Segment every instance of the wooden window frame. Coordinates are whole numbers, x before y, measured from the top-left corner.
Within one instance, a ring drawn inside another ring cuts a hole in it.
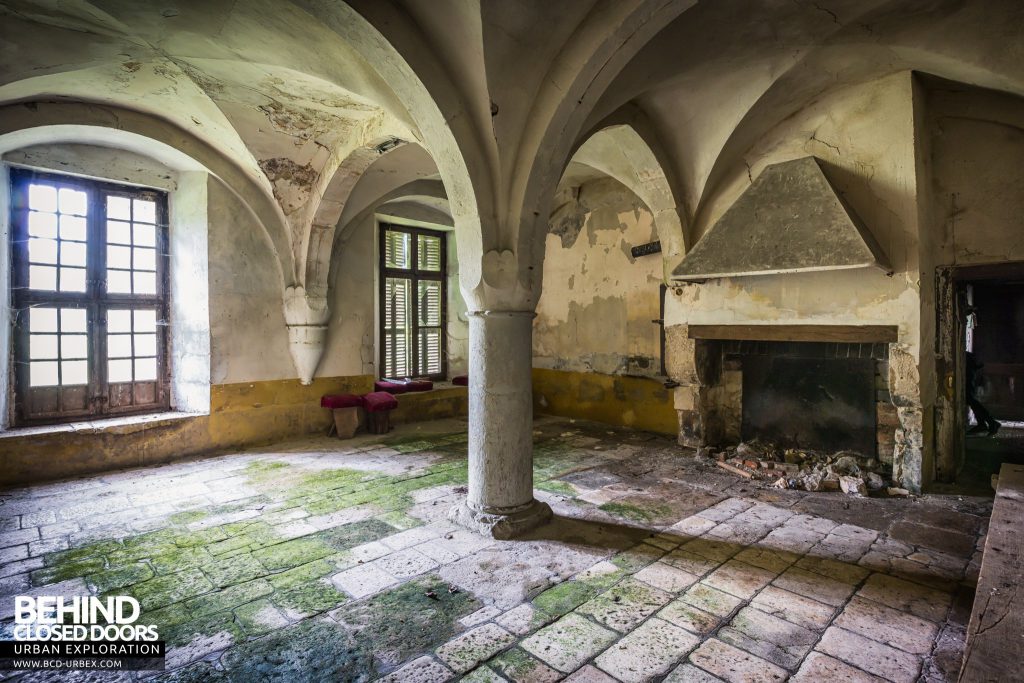
[[[169,301],[168,195],[164,191],[13,166],[10,170],[11,194],[11,292],[14,320],[11,355],[14,365],[11,386],[12,423],[16,426],[52,424],[167,411],[170,406],[170,373],[168,325]],[[86,292],[29,290],[28,225],[28,187],[35,181],[85,191],[87,195]],[[87,408],[67,411],[63,406],[64,396],[60,393],[58,411],[32,415],[26,403],[29,390],[29,309],[35,307],[84,308],[87,312],[88,360]],[[106,197],[111,195],[154,201],[156,205],[155,234],[157,294],[153,295],[107,293],[106,286],[107,238]],[[109,384],[107,362],[107,314],[111,309],[156,308],[156,381]],[[130,387],[131,404],[113,407],[110,400],[112,386]],[[138,404],[137,384],[155,384],[152,401]]]
[[[448,299],[447,276],[447,233],[443,231],[385,223],[379,223],[379,315],[380,355],[379,375],[385,378],[386,360],[386,284],[388,278],[405,278],[411,281],[412,299],[416,302],[412,322],[412,369],[419,368],[419,344],[418,285],[421,280],[438,281],[441,286],[440,315],[440,357],[440,372],[426,375],[415,375],[415,377],[436,380],[443,380],[447,378],[448,368],[448,348],[447,319]],[[411,234],[410,269],[388,268],[386,257],[386,236],[389,231]],[[418,235],[440,238],[440,271],[421,270],[419,266]]]

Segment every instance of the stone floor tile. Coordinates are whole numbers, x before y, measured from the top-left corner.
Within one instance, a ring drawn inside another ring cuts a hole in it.
[[[640,683],[667,672],[690,651],[699,644],[700,640],[697,636],[658,618],[652,618],[642,624],[596,658],[595,663],[598,667],[624,683]]]
[[[750,604],[762,611],[783,619],[791,623],[810,629],[823,629],[831,620],[836,608],[795,593],[770,585],[756,595]]]
[[[707,671],[730,683],[768,683],[784,681],[788,675],[785,670],[772,663],[713,638],[701,644],[690,656],[690,661],[698,667]]]
[[[796,515],[793,511],[773,505],[762,503],[755,503],[755,505],[736,516],[733,520],[745,523],[754,524],[772,528],[782,525]]]
[[[698,537],[713,528],[718,523],[699,515],[693,515],[683,519],[669,527],[669,531],[686,536]]]
[[[754,502],[741,498],[728,498],[704,510],[699,513],[701,517],[716,522],[720,522],[728,520],[753,506]]]
[[[825,558],[841,562],[855,563],[868,552],[872,542],[838,535],[831,534],[807,551],[809,555]]]
[[[635,579],[627,578],[609,590],[584,603],[577,608],[577,612],[590,616],[604,625],[623,633],[634,628],[642,621],[671,600],[672,595]]]
[[[616,680],[593,666],[588,665],[579,669],[569,676],[563,679],[564,683],[618,683]]]
[[[40,533],[37,527],[33,527],[0,533],[0,548],[6,548],[17,545],[27,544],[40,539]]]
[[[776,576],[775,572],[734,560],[730,560],[703,579],[702,583],[731,594],[742,599],[747,600],[772,581]]]
[[[383,557],[391,552],[391,549],[379,542],[374,541],[353,547],[346,552],[347,558],[357,563],[366,563]]]
[[[563,678],[563,674],[547,666],[520,648],[513,648],[495,657],[488,662],[488,667],[512,683],[555,683]]]
[[[794,553],[757,547],[748,547],[737,554],[733,559],[771,571],[776,575],[782,572],[797,561],[800,556]]]
[[[463,627],[469,628],[492,620],[497,616],[501,614],[501,610],[493,606],[486,606],[458,620]]]
[[[388,675],[378,679],[378,683],[443,683],[453,677],[453,672],[430,656],[422,656]]]
[[[27,559],[24,559],[4,564],[0,563],[0,578],[3,578],[33,571],[42,567],[44,563],[43,556],[38,556]]]
[[[373,564],[382,569],[389,574],[400,579],[410,578],[431,570],[439,565],[436,561],[412,548],[408,548],[393,553],[377,560]]]
[[[639,543],[615,555],[614,559],[614,564],[629,571],[636,571],[664,557],[666,553],[664,550],[646,543]]]
[[[876,573],[870,576],[858,592],[861,597],[937,622],[944,620],[952,600],[951,596],[947,593],[898,578]]]
[[[878,532],[874,530],[848,524],[841,524],[831,530],[829,533],[872,543],[878,538]]]
[[[700,555],[695,554],[682,549],[678,549],[662,558],[662,561],[696,576],[702,576],[709,573],[722,564],[723,561],[709,559]]]
[[[789,679],[789,683],[822,683],[826,682],[847,683],[885,683],[882,679],[855,668],[839,660],[815,651],[809,654],[795,675]]]
[[[751,607],[744,607],[729,624],[718,631],[717,636],[720,640],[741,648],[785,668],[794,669],[803,657],[812,647],[818,638],[819,634]]]
[[[487,666],[480,666],[469,673],[463,676],[459,679],[460,683],[507,683],[507,681]]]
[[[394,550],[400,550],[421,544],[431,540],[440,535],[436,527],[428,526],[423,526],[410,529],[381,539],[381,542]]]
[[[524,635],[532,631],[538,624],[539,619],[535,610],[532,605],[527,602],[506,612],[502,615],[495,619],[496,623],[507,630],[518,635]]]
[[[854,591],[855,586],[812,572],[793,566],[772,582],[775,586],[829,605],[836,606],[842,605]]]
[[[28,544],[21,544],[8,547],[0,550],[0,564],[5,564],[25,559],[29,557]]]
[[[659,561],[635,573],[634,578],[648,584],[670,593],[677,593],[697,582],[699,577],[661,561]]]
[[[935,623],[898,610],[887,607],[876,602],[855,596],[833,623],[843,628],[882,643],[913,654],[926,655],[932,650],[939,629]]]
[[[742,547],[731,542],[710,538],[704,536],[692,540],[680,546],[680,550],[690,553],[698,555],[712,561],[723,562],[727,560],[737,553]]]
[[[22,529],[57,524],[55,511],[51,509],[45,509],[26,513],[21,515],[20,524]]]
[[[39,527],[40,534],[42,539],[46,539],[69,535],[80,531],[80,526],[75,522],[62,522]]]
[[[866,578],[871,572],[863,567],[846,562],[842,562],[831,559],[807,555],[796,562],[797,567],[853,585],[858,584]]]
[[[767,536],[758,543],[760,547],[786,551],[800,554],[804,553],[824,539],[825,535],[802,527],[784,525],[770,532]]]
[[[917,680],[921,667],[921,659],[913,655],[837,627],[833,626],[826,630],[816,649],[872,674],[876,675],[894,683],[912,683]]]
[[[30,588],[31,584],[28,573],[24,574],[18,574],[11,576],[0,578],[0,599],[6,600],[10,596],[20,595],[24,591]]]
[[[720,617],[728,616],[742,602],[739,598],[701,583],[692,587],[680,596],[680,600]]]
[[[233,644],[234,638],[230,632],[222,631],[216,633],[199,637],[184,645],[169,647],[166,654],[165,665],[168,670],[181,667],[206,657],[214,653],[223,651]]]
[[[463,529],[437,536],[429,541],[416,546],[416,550],[437,560],[442,563],[453,561],[442,558],[454,556],[457,560],[494,545],[495,541],[473,532]]]
[[[512,643],[516,639],[512,634],[494,624],[486,624],[461,634],[436,649],[436,653],[439,659],[456,672],[467,672],[481,662],[485,661]]]
[[[751,545],[765,536],[772,529],[758,525],[746,524],[738,521],[722,522],[706,533],[702,538],[743,546]]]
[[[960,556],[969,557],[975,546],[976,538],[973,534],[960,533],[951,529],[943,529],[912,522],[900,521],[892,525],[889,530],[889,534],[895,539],[915,546],[928,548],[941,551]]]
[[[332,583],[339,589],[358,599],[377,593],[384,589],[398,584],[399,580],[376,566],[371,564],[357,566],[334,575],[331,579]]]
[[[578,614],[571,613],[526,639],[519,645],[550,666],[564,673],[573,672],[620,637],[614,632],[593,622]]]
[[[649,544],[667,551],[673,550],[683,542],[690,539],[679,536],[674,536],[670,534],[663,533],[648,537],[645,541]]]
[[[785,522],[784,526],[800,528],[818,533],[823,536],[829,533],[840,524],[827,518],[823,517],[804,514],[800,513],[795,515]]]
[[[710,674],[689,663],[683,663],[672,671],[663,681],[663,683],[722,683],[721,679]]]
[[[583,581],[587,581],[598,580],[599,582],[606,579],[612,575],[622,572],[621,568],[609,561],[603,560],[580,572],[574,577],[574,580]]]
[[[29,552],[31,556],[37,556],[68,549],[70,545],[67,539],[60,537],[30,542],[29,545]]]
[[[656,616],[698,635],[706,635],[712,632],[723,618],[700,609],[688,603],[681,599],[677,599],[664,607]]]

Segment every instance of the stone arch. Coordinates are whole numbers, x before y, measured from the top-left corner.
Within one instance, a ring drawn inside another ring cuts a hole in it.
[[[644,202],[653,215],[662,250],[666,274],[671,272],[677,261],[686,252],[685,234],[673,188],[661,163],[650,146],[633,127],[627,124],[616,124],[600,129],[580,144],[570,161],[583,164],[620,182]]]
[[[492,169],[478,130],[464,113],[467,107],[464,97],[449,77],[433,47],[425,40],[421,30],[407,13],[395,4],[388,2],[367,2],[335,3],[328,8],[307,0],[298,4],[336,33],[374,67],[403,104],[419,135],[419,140],[434,159],[451,204],[458,250],[463,255],[464,269],[460,272],[464,289],[472,290],[481,278],[480,257],[483,251],[485,223],[480,217],[494,215]]]
[[[275,256],[278,269],[277,275],[283,287],[294,280],[294,265],[286,221],[278,205],[266,191],[253,181],[235,164],[202,139],[165,120],[116,105],[81,102],[56,102],[34,101],[0,105],[0,139],[6,139],[8,144],[23,146],[42,141],[50,143],[73,142],[121,147],[150,157],[158,149],[172,150],[194,162],[222,181],[252,213]],[[159,145],[154,145],[158,141],[167,141]]]
[[[518,269],[521,282],[540,277],[538,265],[543,258],[543,240],[537,240],[535,235],[547,229],[547,216],[559,177],[571,155],[585,123],[601,96],[619,72],[653,37],[695,3],[691,0],[677,0],[656,6],[641,2],[616,4],[614,8],[602,6],[594,11],[555,61],[549,83],[538,96],[531,119],[536,122],[524,132],[510,195],[510,222],[519,231],[514,243],[519,254]],[[538,286],[532,296],[534,305],[540,290]],[[522,213],[532,209],[532,215]]]
[[[305,283],[306,295],[310,297],[325,297],[327,292],[329,273],[336,231],[344,209],[354,187],[371,164],[392,149],[382,150],[380,146],[393,140],[396,146],[404,144],[404,140],[386,137],[377,139],[355,149],[344,158],[334,173],[322,194],[308,232],[305,269]]]

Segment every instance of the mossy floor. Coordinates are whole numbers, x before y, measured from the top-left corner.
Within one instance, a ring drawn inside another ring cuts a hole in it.
[[[535,496],[553,505],[556,521],[525,539],[499,543],[448,523],[447,511],[466,497],[466,424],[454,420],[407,426],[384,437],[302,439],[252,451],[9,491],[0,497],[0,636],[11,633],[11,596],[30,592],[70,595],[133,595],[143,605],[142,623],[153,623],[171,647],[164,673],[11,673],[22,680],[324,681],[421,680],[558,680],[579,670],[591,680],[654,680],[676,671],[674,680],[735,680],[726,663],[738,651],[752,664],[748,677],[781,680],[798,671],[866,672],[893,681],[910,674],[940,681],[952,674],[964,627],[955,600],[967,599],[986,511],[984,502],[938,497],[907,501],[883,501],[760,489],[698,460],[662,436],[546,417],[535,424]],[[898,664],[886,671],[833,643],[839,633],[870,639]],[[869,621],[885,610],[916,637],[892,638],[883,626],[874,636]]]

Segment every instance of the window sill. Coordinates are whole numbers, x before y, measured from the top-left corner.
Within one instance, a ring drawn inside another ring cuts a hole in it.
[[[203,414],[170,411],[150,414],[125,416],[41,426],[18,427],[0,431],[0,439],[18,438],[47,435],[79,433],[129,434],[149,429],[169,426],[203,416]]]

